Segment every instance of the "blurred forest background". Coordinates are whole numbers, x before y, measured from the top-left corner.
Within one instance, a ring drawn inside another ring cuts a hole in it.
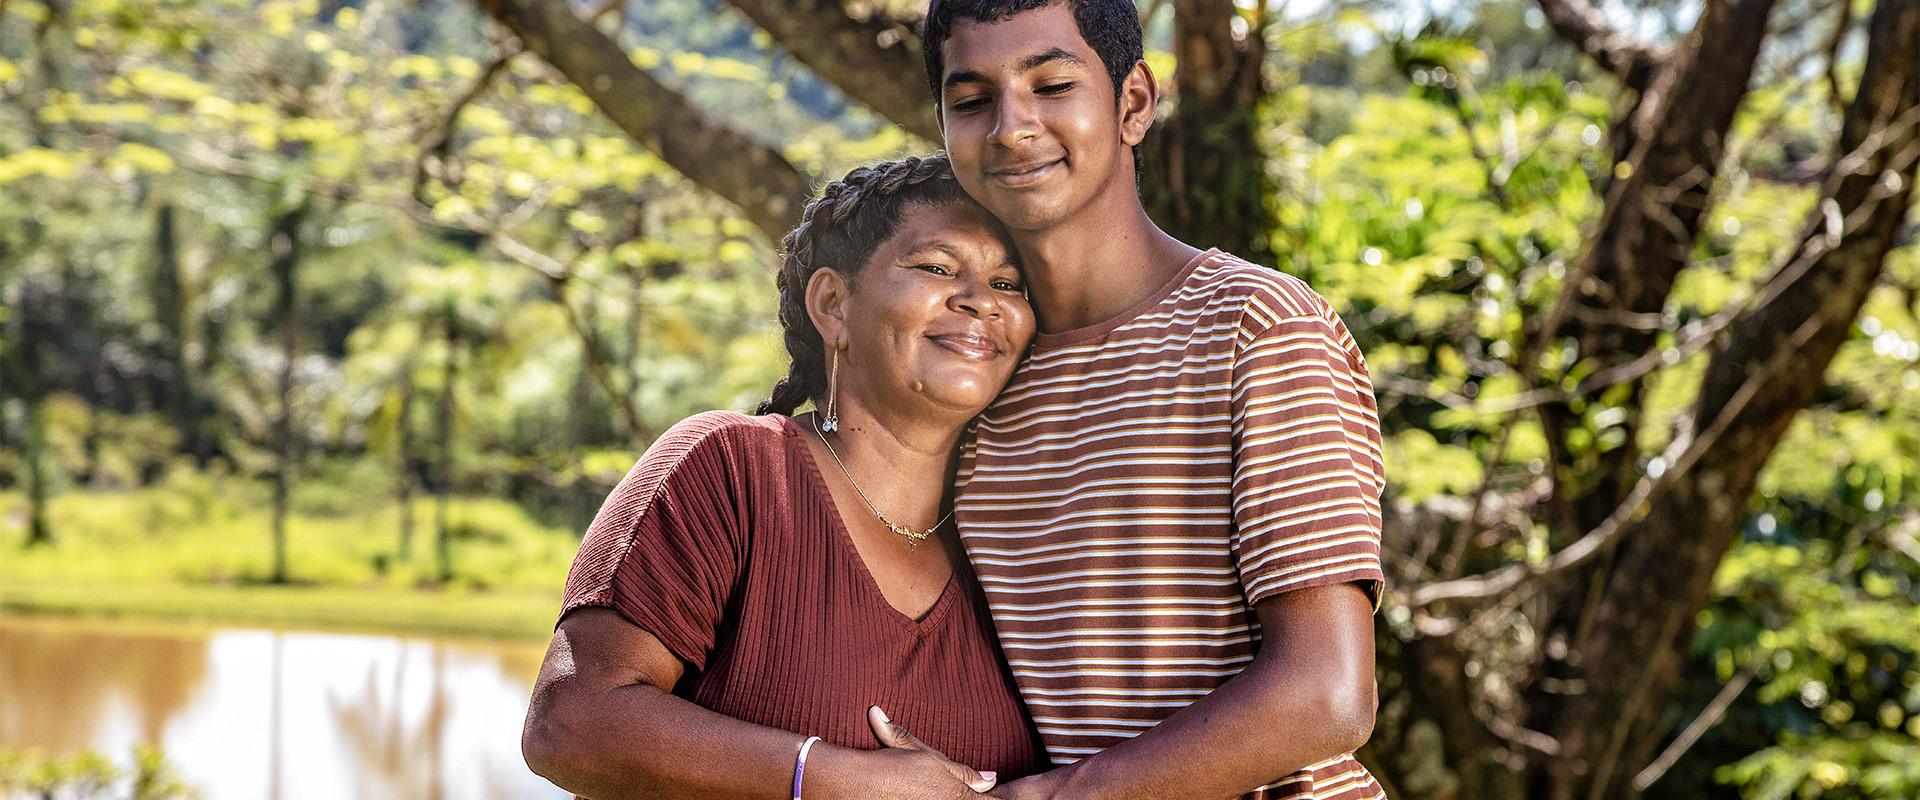
[[[1221,246],[1307,279],[1339,308],[1371,360],[1388,441],[1390,595],[1379,623],[1382,714],[1366,759],[1396,798],[1909,798],[1920,796],[1920,263],[1912,192],[1920,140],[1920,0],[1432,0],[1142,0],[1151,64],[1167,92],[1142,186],[1155,217],[1192,243]],[[656,432],[704,408],[750,409],[781,372],[771,248],[812,188],[862,162],[939,147],[909,0],[0,0],[0,610],[542,640],[578,533]],[[114,779],[110,767],[0,756],[0,789]]]

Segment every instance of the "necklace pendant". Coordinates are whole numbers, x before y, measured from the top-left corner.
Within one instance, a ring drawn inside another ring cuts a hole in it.
[[[905,526],[893,523],[882,518],[883,523],[887,525],[891,532],[906,538],[912,547],[917,548],[918,543],[929,535],[930,531],[926,532],[918,531]]]

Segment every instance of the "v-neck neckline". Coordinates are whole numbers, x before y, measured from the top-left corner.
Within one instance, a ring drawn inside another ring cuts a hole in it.
[[[792,416],[780,415],[784,421],[791,445],[799,447],[799,459],[805,467],[815,494],[825,505],[833,532],[829,535],[839,543],[855,566],[854,570],[866,588],[871,598],[888,611],[887,616],[912,633],[920,634],[937,624],[947,613],[959,582],[958,566],[950,565],[948,579],[935,600],[917,620],[889,601],[854,539],[820,467],[806,438],[810,433]]]

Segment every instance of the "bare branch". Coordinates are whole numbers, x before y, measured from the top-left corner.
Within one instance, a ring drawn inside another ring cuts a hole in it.
[[[1826,61],[1824,75],[1829,91],[1829,102],[1836,112],[1844,113],[1844,104],[1838,71],[1838,65],[1841,49],[1853,20],[1853,3],[1849,0],[1840,0],[1834,4],[1839,7],[1839,18],[1824,47]]]
[[[1719,722],[1735,699],[1741,695],[1756,675],[1760,660],[1757,654],[1731,679],[1702,711],[1657,758],[1634,777],[1633,786],[1636,791],[1643,792],[1662,777],[1701,736]]]
[[[1603,70],[1613,75],[1629,88],[1639,91],[1647,86],[1652,74],[1666,57],[1664,53],[1617,30],[1607,21],[1604,14],[1587,0],[1537,0],[1550,26],[1560,38],[1588,55]]]
[[[501,232],[485,233],[489,245],[509,259],[540,272],[549,282],[554,302],[561,308],[580,341],[584,360],[591,376],[620,412],[631,433],[642,441],[652,438],[650,430],[641,418],[630,392],[619,386],[615,380],[599,339],[567,298],[564,290],[575,274],[571,265],[562,263]]]
[[[1417,608],[1441,602],[1474,602],[1496,598],[1526,583],[1577,567],[1609,549],[1630,525],[1645,516],[1651,503],[1677,485],[1705,453],[1719,442],[1735,418],[1768,379],[1796,357],[1798,351],[1820,328],[1816,325],[1802,325],[1787,343],[1752,375],[1704,432],[1693,438],[1679,435],[1657,459],[1665,468],[1640,477],[1625,499],[1601,524],[1539,565],[1513,564],[1479,576],[1421,586],[1411,591],[1406,604]]]
[[[422,141],[422,146],[416,158],[412,193],[415,198],[424,198],[425,186],[435,170],[443,167],[451,151],[451,145],[460,114],[486,91],[497,77],[522,50],[519,40],[511,37],[501,43],[495,55],[471,86],[444,113],[441,121]]]

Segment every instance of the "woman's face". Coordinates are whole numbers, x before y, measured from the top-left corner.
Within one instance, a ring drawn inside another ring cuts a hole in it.
[[[893,236],[879,246],[851,284],[824,269],[815,275],[808,305],[828,347],[841,343],[839,401],[856,400],[874,414],[923,412],[929,404],[967,418],[981,413],[1007,382],[1034,335],[1035,325],[1021,275],[1003,230],[984,210],[968,201],[936,205],[909,205]]]

